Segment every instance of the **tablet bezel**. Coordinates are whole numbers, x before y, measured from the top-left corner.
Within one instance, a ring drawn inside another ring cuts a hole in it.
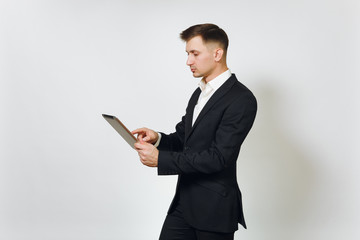
[[[115,129],[130,146],[134,149],[135,149],[134,144],[137,140],[135,137],[121,121],[115,116],[106,114],[102,114],[102,115],[107,122]]]

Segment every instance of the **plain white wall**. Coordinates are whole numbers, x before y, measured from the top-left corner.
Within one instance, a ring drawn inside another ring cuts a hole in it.
[[[262,240],[290,239],[294,240],[315,239],[320,240],[359,239],[360,189],[359,119],[360,113],[359,80],[359,5],[356,1],[296,0],[196,1],[192,0],[156,1],[0,1],[0,240],[52,240],[157,239],[168,207],[175,191],[176,176],[158,177],[155,169],[144,167],[139,161],[137,155],[111,128],[101,117],[102,113],[116,114],[130,129],[145,126],[170,133],[184,113],[188,99],[198,83],[198,79],[193,79],[186,65],[185,45],[178,39],[179,32],[194,24],[212,22],[225,29],[230,39],[228,64],[239,80],[249,87],[257,97],[259,106],[256,122],[242,148],[238,162],[238,180],[243,193],[248,230],[239,229],[235,239]]]

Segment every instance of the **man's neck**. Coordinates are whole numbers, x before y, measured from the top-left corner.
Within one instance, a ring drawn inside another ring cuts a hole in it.
[[[204,76],[202,80],[206,83],[207,83],[214,79],[221,74],[228,70],[228,69],[227,65],[224,65],[214,70],[210,75],[206,76]]]

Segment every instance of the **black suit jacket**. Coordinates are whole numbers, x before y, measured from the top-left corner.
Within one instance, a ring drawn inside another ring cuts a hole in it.
[[[221,232],[232,232],[238,229],[238,222],[246,228],[242,207],[241,193],[237,184],[236,163],[241,145],[253,124],[257,109],[256,99],[249,89],[239,82],[233,74],[212,96],[203,108],[192,127],[193,111],[201,91],[198,87],[190,98],[185,115],[176,126],[176,132],[167,135],[163,133],[159,146],[158,175],[179,175],[175,196],[169,209],[169,213],[173,211],[178,201],[182,208],[184,217],[189,224],[198,230]]]

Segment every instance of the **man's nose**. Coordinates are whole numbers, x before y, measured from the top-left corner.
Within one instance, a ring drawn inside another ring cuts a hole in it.
[[[193,61],[192,57],[188,56],[186,63],[189,67],[190,66],[193,64]]]

